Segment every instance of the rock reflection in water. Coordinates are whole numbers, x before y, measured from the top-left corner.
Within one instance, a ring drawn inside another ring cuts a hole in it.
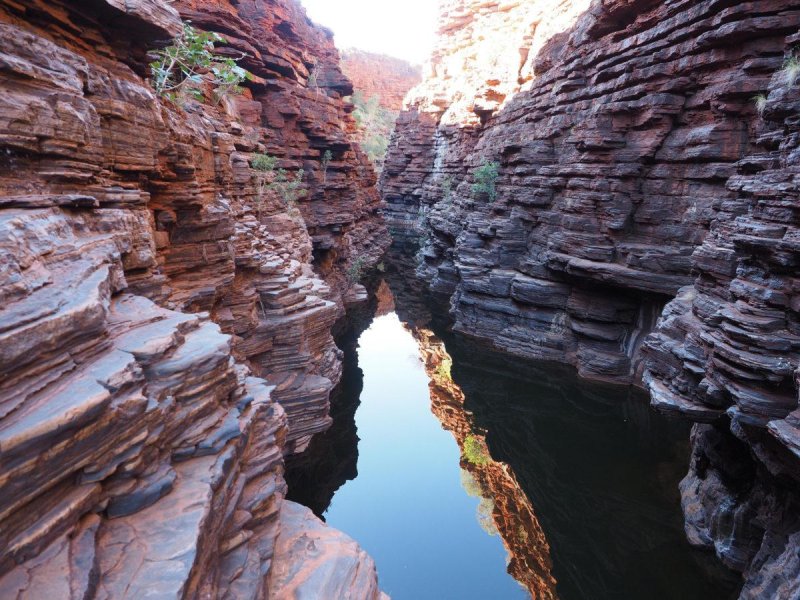
[[[429,330],[421,328],[412,328],[412,332],[418,341],[430,382],[432,411],[446,429],[453,434],[461,450],[462,483],[468,495],[481,497],[477,518],[488,534],[499,534],[509,555],[508,572],[528,590],[533,598],[545,600],[556,598],[555,580],[553,576],[549,545],[532,506],[508,466],[491,458],[483,436],[475,427],[468,412],[464,408],[465,396],[452,377],[452,361],[442,341]]]
[[[416,297],[411,305],[398,296],[396,311],[417,342],[428,379],[431,409],[436,418],[457,442],[461,457],[449,459],[465,494],[481,498],[476,519],[488,534],[499,534],[508,555],[507,572],[527,589],[532,598],[569,600],[638,599],[714,600],[735,597],[736,581],[708,556],[692,549],[684,537],[677,485],[688,463],[687,426],[652,412],[642,394],[625,388],[609,387],[578,379],[572,369],[508,359],[445,330]],[[455,548],[464,544],[465,528],[448,530],[454,557],[438,554],[439,568],[427,569],[419,557],[409,558],[407,526],[415,521],[419,555],[441,546],[441,504],[456,510],[458,493],[435,498],[430,483],[446,476],[439,452],[450,457],[446,447],[421,443],[415,434],[374,440],[374,430],[362,461],[363,474],[337,496],[339,511],[351,515],[345,530],[363,540],[390,582],[399,600],[453,585],[453,577],[463,577],[465,566],[457,564]],[[337,397],[333,399],[334,428],[314,441],[308,453],[292,461],[289,471],[290,497],[310,506],[322,516],[337,488],[356,475],[357,443],[354,417],[364,376],[355,361],[355,339],[361,326],[344,342],[346,373]],[[396,367],[375,363],[380,357],[367,355],[372,383],[369,399],[372,429],[380,415],[382,436],[399,426],[418,433],[407,423],[398,425],[394,420],[416,409],[387,399],[398,394],[384,378]],[[375,525],[362,523],[365,512],[375,508],[374,493],[392,505],[379,507],[387,520]],[[378,292],[383,312],[396,309],[384,284]],[[471,576],[496,580],[496,573],[467,566]],[[418,470],[426,471],[425,488],[413,489]],[[407,461],[396,462],[396,452],[410,453]],[[513,597],[506,590],[495,597]]]
[[[324,521],[324,514],[337,490],[346,482],[357,476],[358,442],[355,417],[363,384],[363,373],[359,367],[355,347],[348,344],[343,347],[343,376],[339,385],[332,391],[330,401],[330,413],[333,423],[327,431],[314,437],[306,451],[301,454],[287,457],[285,478],[289,488],[288,499],[306,506]]]
[[[289,487],[288,499],[306,506],[322,519],[336,492],[343,484],[357,477],[358,439],[355,417],[363,387],[363,373],[358,364],[357,346],[360,335],[368,328],[375,316],[394,311],[394,300],[385,282],[381,281],[378,286],[370,286],[369,302],[357,307],[350,307],[347,317],[339,322],[333,330],[337,345],[343,352],[343,373],[341,381],[330,394],[330,415],[333,423],[328,430],[314,437],[305,452],[286,457],[286,469],[285,478]]]
[[[719,567],[713,558],[690,547],[683,532],[678,486],[688,460],[688,424],[656,414],[638,390],[597,384],[578,379],[572,370],[561,366],[531,363],[495,354],[459,336],[447,339],[447,347],[452,356],[454,384],[433,387],[456,391],[450,395],[465,400],[434,400],[434,410],[446,426],[460,419],[474,432],[481,431],[492,458],[490,465],[500,464],[509,474],[502,484],[483,487],[495,498],[495,515],[508,515],[509,525],[497,525],[516,561],[529,561],[511,573],[528,586],[530,573],[541,574],[541,550],[531,562],[530,547],[549,548],[558,596],[563,599],[719,599],[736,597],[736,577]],[[527,543],[515,538],[513,520],[520,513],[531,516],[534,524],[525,520]],[[463,410],[450,410],[444,415],[435,405],[463,403]]]

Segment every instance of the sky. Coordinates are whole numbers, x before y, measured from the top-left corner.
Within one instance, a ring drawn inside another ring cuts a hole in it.
[[[333,30],[337,47],[343,49],[351,47],[401,58],[416,64],[421,64],[428,58],[433,43],[438,3],[433,0],[301,0],[312,20]]]

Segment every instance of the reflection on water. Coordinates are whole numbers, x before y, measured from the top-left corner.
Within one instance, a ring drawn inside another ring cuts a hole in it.
[[[486,490],[504,506],[495,512],[504,523],[499,528],[515,559],[523,563],[511,573],[529,587],[534,597],[549,597],[535,577],[542,563],[531,559],[531,538],[548,547],[558,596],[563,599],[609,598],[707,599],[735,597],[736,579],[720,569],[713,557],[692,549],[684,537],[678,486],[688,464],[688,425],[668,419],[650,410],[644,395],[634,390],[589,383],[576,377],[573,370],[555,365],[533,364],[490,353],[459,337],[446,340],[453,361],[452,376],[464,399],[462,412],[473,432],[480,432],[495,465],[501,464],[510,475],[505,482],[486,485]],[[529,538],[516,540],[513,520],[522,507],[536,513],[519,534]]]
[[[429,381],[415,340],[392,312],[377,318],[359,340],[358,357],[363,376],[363,389],[355,420],[358,430],[358,476],[338,489],[324,515],[326,522],[354,537],[375,560],[379,571],[381,587],[396,600],[459,598],[525,598],[524,589],[506,572],[507,554],[499,537],[488,537],[476,519],[480,499],[468,496],[461,485],[458,447],[452,436],[445,431],[430,410]]]
[[[465,396],[453,378],[453,362],[444,345],[431,331],[421,328],[413,328],[430,380],[431,410],[446,430],[452,433],[462,451],[460,461],[462,484],[467,494],[479,499],[478,521],[488,534],[500,534],[509,556],[508,572],[536,598],[547,599],[556,597],[556,582],[553,576],[549,545],[530,502],[521,489],[512,470],[503,463],[493,460],[482,431],[476,427],[471,414],[464,408]]]
[[[289,467],[290,497],[309,505],[332,525],[350,534],[376,559],[382,586],[395,600],[484,598],[641,599],[715,600],[735,596],[732,580],[707,556],[690,549],[683,534],[677,485],[688,464],[688,427],[653,413],[640,393],[580,381],[570,369],[500,357],[460,337],[446,335],[444,342],[428,329],[413,323],[398,301],[405,327],[393,313],[377,318],[359,340],[357,362],[352,335],[345,348],[345,379],[333,403],[334,427]]]

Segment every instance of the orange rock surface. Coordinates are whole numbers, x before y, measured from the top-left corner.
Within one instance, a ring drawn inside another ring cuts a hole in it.
[[[376,96],[380,99],[381,106],[393,111],[399,111],[403,106],[403,101],[409,90],[421,81],[421,68],[403,60],[384,55],[371,53],[355,49],[348,49],[342,52],[342,70],[353,83],[354,89],[361,91],[366,99]]]

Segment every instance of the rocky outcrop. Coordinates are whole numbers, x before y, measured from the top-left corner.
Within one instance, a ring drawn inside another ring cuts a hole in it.
[[[281,531],[276,544],[276,554],[288,558],[272,568],[269,577],[270,586],[274,589],[276,598],[363,598],[371,600],[389,600],[388,596],[380,591],[377,585],[374,562],[353,540],[321,522],[309,509],[296,504],[287,502],[281,513]]]
[[[775,3],[766,14],[718,3],[662,3],[654,9],[643,2],[628,12],[619,3],[603,3],[586,12],[587,2],[561,2],[555,10],[543,3],[495,3],[480,10],[463,1],[442,12],[440,47],[434,52],[431,70],[435,75],[409,94],[410,109],[401,115],[382,182],[390,226],[397,229],[419,226],[430,234],[422,247],[420,273],[433,291],[451,296],[457,329],[493,342],[498,348],[524,356],[573,362],[586,377],[630,382],[640,373],[641,345],[667,301],[691,281],[692,253],[703,240],[715,214],[714,203],[731,196],[724,183],[735,171],[735,164],[755,147],[757,114],[752,99],[782,62],[786,36],[796,27],[789,3]],[[499,163],[498,200],[492,203],[472,192],[473,172],[486,160]],[[718,49],[732,44],[747,31],[748,41],[720,59]],[[508,52],[508,46],[527,48],[525,52]],[[466,60],[471,68],[452,74]]]
[[[756,150],[738,163],[735,171],[723,184],[730,200],[719,206],[709,233],[693,255],[694,284],[685,288],[666,306],[655,333],[646,340],[647,369],[643,376],[656,406],[711,425],[698,425],[694,434],[695,458],[682,488],[690,533],[703,545],[713,545],[726,563],[739,570],[747,569],[744,597],[793,597],[800,594],[800,568],[796,556],[800,541],[800,524],[796,519],[800,475],[800,430],[798,426],[798,383],[800,379],[800,277],[797,270],[800,263],[800,191],[794,157],[798,146],[796,114],[800,96],[790,68],[778,69],[770,81],[761,120],[756,124]],[[795,35],[787,40],[793,47],[800,39]]]
[[[340,354],[329,331],[350,298],[359,297],[345,272],[352,262],[375,263],[384,249],[373,170],[350,138],[355,126],[341,97],[351,92],[328,33],[314,27],[294,0],[76,2],[0,1],[0,257],[0,548],[0,596],[21,598],[202,597],[260,598],[285,596],[283,583],[268,577],[303,558],[276,553],[276,538],[316,535],[316,523],[292,521],[297,508],[284,501],[283,454],[299,450],[328,425],[328,394],[341,375]],[[242,93],[216,102],[188,99],[182,107],[157,97],[146,80],[149,49],[165,44],[181,30],[181,19],[227,37],[219,52],[246,56],[240,63],[254,75]],[[250,160],[259,153],[273,154],[288,171],[304,168],[307,193],[294,209],[272,194],[261,194]],[[354,597],[378,597],[374,566],[364,559],[358,578],[333,582]],[[303,586],[325,595],[330,579],[320,577]],[[326,149],[334,155],[325,173],[319,160]],[[323,563],[308,563],[306,573],[324,572]],[[307,85],[312,66],[318,69],[317,87]]]
[[[345,74],[353,83],[354,89],[360,91],[366,99],[377,97],[384,108],[393,111],[400,111],[403,106],[403,101],[408,91],[421,82],[421,69],[401,59],[351,48],[342,52],[342,69]]]
[[[695,463],[683,490],[690,540],[716,549],[729,565],[745,572],[744,597],[766,597],[791,590],[795,527],[786,498],[797,497],[797,420],[798,388],[796,206],[794,157],[797,96],[794,76],[780,68],[796,44],[800,15],[794,2],[675,1],[512,3],[454,0],[443,6],[439,40],[426,81],[409,95],[409,110],[402,114],[381,180],[389,225],[404,245],[419,238],[418,273],[431,291],[450,301],[455,328],[519,356],[573,363],[584,377],[622,382],[645,382],[656,405],[709,424],[726,442],[712,442],[702,426],[695,435]],[[477,167],[497,162],[496,201],[473,187]],[[741,508],[730,531],[714,524]],[[734,436],[745,443],[745,452],[733,452]]]

